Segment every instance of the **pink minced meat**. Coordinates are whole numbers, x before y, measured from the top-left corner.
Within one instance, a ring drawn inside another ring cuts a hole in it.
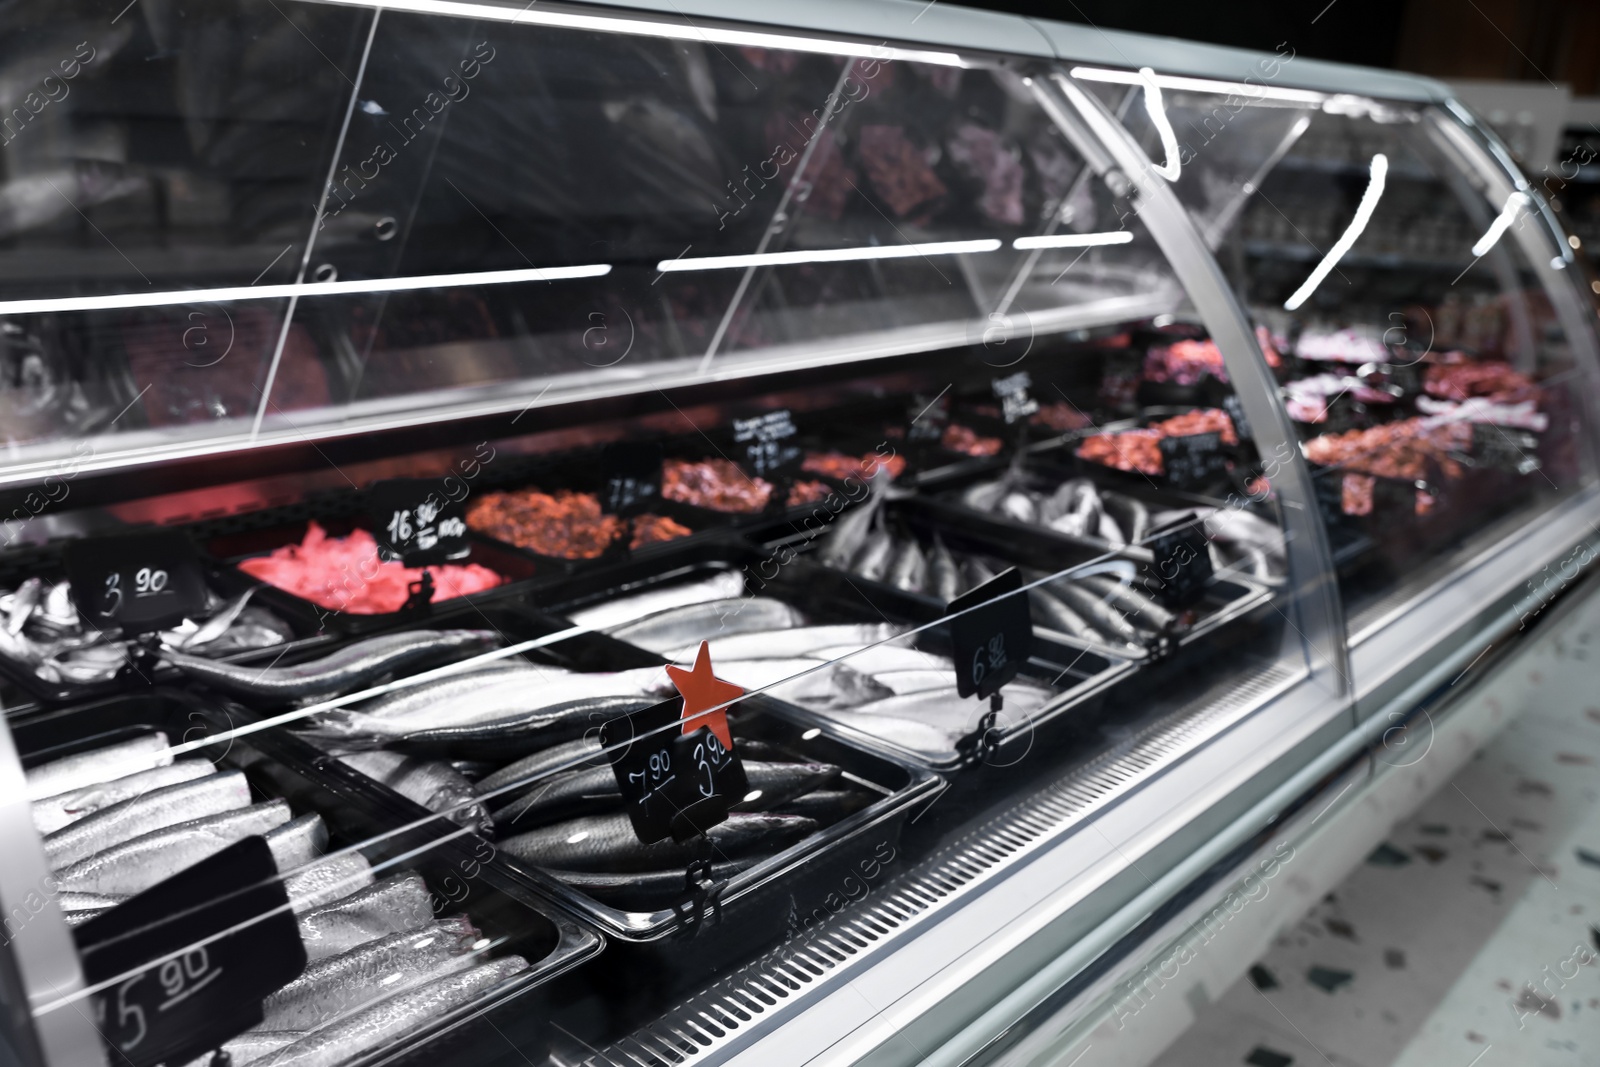
[[[505,579],[480,564],[448,564],[423,568],[408,568],[397,562],[380,562],[376,542],[369,532],[358,528],[345,537],[330,537],[316,521],[311,521],[301,543],[282,546],[265,556],[246,559],[238,564],[241,571],[324,608],[356,614],[382,614],[400,610],[410,598],[409,584],[420,581],[425,569],[432,574],[434,584],[433,601],[450,599],[499,586]]]

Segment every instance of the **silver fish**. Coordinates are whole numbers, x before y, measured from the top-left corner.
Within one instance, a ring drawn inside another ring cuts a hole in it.
[[[144,835],[91,856],[56,872],[59,886],[78,891],[131,895],[142,891],[250,835],[263,834],[290,820],[290,809],[285,801],[277,799],[259,805],[194,820]]]
[[[420,928],[433,919],[432,899],[421,876],[409,873],[391,877],[331,902],[305,911],[297,916],[302,941],[312,961],[336,955],[383,936]]]
[[[681,866],[693,859],[690,850],[669,838],[646,845],[640,842],[626,814],[607,814],[581,817],[508,837],[500,841],[500,848],[517,859],[548,868],[599,871],[649,871]],[[731,858],[757,851],[775,852],[815,831],[817,825],[810,820],[777,815],[736,813],[706,832],[716,855]]]
[[[1112,607],[1092,591],[1080,586],[1071,579],[1063,578],[1049,583],[1047,587],[1050,591],[1098,630],[1107,635],[1113,642],[1141,648],[1144,635],[1121,611]]]
[[[857,555],[850,563],[850,570],[867,580],[876,581],[881,580],[887,572],[894,555],[896,545],[895,540],[884,531],[875,530]]]
[[[296,871],[317,859],[325,852],[328,844],[328,831],[319,814],[310,813],[291,820],[266,834],[265,838],[280,872]]]
[[[818,648],[840,645],[862,646],[894,638],[902,629],[887,623],[874,624],[834,624],[792,628],[769,632],[744,634],[711,640],[710,649],[713,663],[720,664],[743,659],[775,659],[803,657]],[[693,663],[698,652],[698,643],[692,646],[676,649],[665,654],[667,658],[680,663]]]
[[[26,799],[33,801],[134,774],[153,767],[169,765],[173,760],[166,733],[158,731],[131,740],[56,760],[26,771]]]
[[[983,512],[990,512],[996,508],[1009,489],[1008,481],[1003,479],[977,483],[962,492],[961,501],[966,507]]]
[[[56,895],[58,906],[64,911],[96,911],[108,909],[127,899],[126,895],[115,895],[69,891],[62,891]]]
[[[808,707],[848,707],[890,696],[892,692],[849,663],[831,663],[819,669],[819,660],[812,658],[754,659],[717,662],[717,676],[747,690],[765,689],[770,686],[769,695]]]
[[[567,617],[577,624],[599,631],[608,631],[613,627],[637,621],[659,612],[691,604],[737,597],[745,592],[745,579],[739,571],[729,570],[699,581],[669,585],[610,600],[603,603],[567,613]]]
[[[914,538],[909,538],[904,541],[889,570],[887,577],[888,583],[907,592],[918,593],[923,591],[928,576],[928,565],[927,558]]]
[[[84,910],[69,911],[63,910],[62,915],[63,922],[70,928],[74,928],[104,913],[110,909],[88,909]]]
[[[883,506],[889,495],[889,488],[892,478],[886,466],[881,466],[869,481],[869,495],[863,502],[847,511],[833,522],[826,540],[818,552],[819,562],[846,569],[859,554],[871,535]]]
[[[473,784],[464,776],[444,761],[419,759],[396,753],[380,750],[341,755],[340,761],[433,812],[442,814],[457,824],[485,833],[492,831],[492,822],[484,806],[477,802]]]
[[[304,1038],[254,1062],[255,1067],[335,1067],[364,1051],[406,1036],[454,1009],[480,998],[485,992],[528,967],[522,957],[508,956],[391,996],[355,1014],[307,1034]]]
[[[192,759],[178,761],[99,784],[72,790],[32,802],[31,813],[36,830],[44,837],[97,811],[162,788],[214,774],[216,769],[209,761]]]
[[[35,619],[41,623],[54,629],[63,631],[76,629],[79,625],[80,621],[76,607],[71,595],[70,581],[62,580],[53,584],[45,596],[40,608],[35,614]]]
[[[896,642],[865,648],[858,645],[842,645],[817,648],[808,653],[808,657],[830,661],[839,660],[859,672],[876,677],[884,672],[929,669],[951,672],[955,667],[951,659]]]
[[[652,651],[658,652],[712,637],[771,630],[804,625],[809,621],[803,612],[779,600],[756,596],[709,601],[661,612],[611,631],[612,636]]]
[[[53,869],[64,867],[105,849],[151,832],[206,816],[250,806],[250,789],[243,772],[235,770],[161,788],[107,807],[45,837],[43,844],[47,859]]]
[[[932,546],[929,558],[929,571],[933,594],[946,604],[960,596],[964,588],[961,580],[959,568],[952,554],[939,535],[935,534],[932,540]]]
[[[44,592],[43,580],[37,577],[30,577],[24,581],[10,597],[5,626],[7,633],[14,635],[21,634],[25,625],[41,602]]]
[[[851,712],[829,712],[824,714],[900,749],[914,753],[934,762],[954,759],[958,755],[956,744],[967,731],[934,725],[925,721],[884,714],[875,714],[868,717],[859,716]]]
[[[256,1030],[311,1030],[387,996],[473,965],[472,946],[482,936],[465,916],[456,916],[407,932],[393,934],[310,964],[300,976],[267,997],[263,1002],[264,1020]]]
[[[264,1031],[250,1030],[229,1039],[222,1044],[221,1050],[229,1055],[230,1067],[240,1067],[257,1062],[267,1055],[304,1038],[306,1034],[301,1031]],[[209,1052],[183,1065],[183,1067],[210,1067],[214,1060],[214,1054]]]
[[[607,766],[567,772],[546,779],[522,798],[497,813],[506,820],[508,828],[526,829],[552,819],[585,811],[603,811],[621,806],[621,796],[614,771]],[[789,798],[829,784],[839,777],[839,768],[828,764],[747,760],[742,764],[750,787],[749,794],[735,805],[735,810],[764,809]]]
[[[1030,618],[1035,625],[1070,635],[1095,644],[1103,644],[1106,640],[1103,635],[1072,608],[1058,597],[1043,589],[1036,588],[1029,592]]]
[[[565,675],[564,669],[551,667],[537,668],[527,662],[519,660],[511,663],[496,662],[405,687],[355,706],[357,710],[367,714],[402,714],[456,701],[482,691],[487,685],[512,682],[519,677],[532,684],[554,675]]]
[[[888,671],[874,675],[873,680],[881,686],[889,691],[888,695],[901,695],[945,688],[951,683],[952,669],[945,669],[919,669]]]
[[[313,865],[286,873],[283,879],[293,910],[297,915],[314,910],[320,906],[347,896],[358,890],[373,884],[374,879],[370,864],[361,853],[351,851],[336,854]]]
[[[1118,493],[1107,492],[1102,494],[1102,502],[1107,510],[1116,516],[1118,525],[1125,535],[1129,544],[1139,544],[1144,540],[1150,529],[1150,514],[1144,503],[1133,497]]]
[[[395,672],[445,662],[494,646],[498,638],[494,633],[476,630],[418,630],[360,640],[318,659],[286,667],[263,667],[221,662],[166,649],[160,657],[190,677],[220,691],[242,698],[275,701],[323,697],[352,690]]]
[[[1098,536],[1109,543],[1118,547],[1125,546],[1128,542],[1118,525],[1109,512],[1102,511],[1099,519]]]
[[[1131,584],[1125,584],[1108,575],[1092,575],[1079,578],[1079,583],[1118,607],[1141,616],[1155,629],[1166,630],[1176,625],[1178,618],[1176,614],[1142,592]]]
[[[605,765],[605,757],[599,755],[602,746],[597,737],[585,737],[561,745],[557,745],[519,760],[488,775],[476,783],[475,789],[479,796],[497,792],[494,800],[498,806],[507,803],[517,795],[517,791],[496,792],[523,781],[529,786],[545,774],[570,763],[576,769],[592,765]]]
[[[1022,490],[1015,490],[1005,495],[999,502],[996,509],[1001,516],[1032,525],[1038,520],[1039,509],[1032,495]]]
[[[183,637],[175,646],[181,650],[197,649],[210,643],[223,635],[243,611],[258,587],[252,586],[224,606],[191,633]]]

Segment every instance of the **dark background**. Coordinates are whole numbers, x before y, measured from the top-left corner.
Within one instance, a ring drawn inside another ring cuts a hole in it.
[[[1600,0],[1331,0],[1247,0],[1218,3],[1205,0],[961,0],[970,6],[1078,23],[1269,51],[1286,42],[1298,55],[1382,67],[1391,67],[1437,77],[1537,81],[1569,85],[1575,96],[1600,94]]]

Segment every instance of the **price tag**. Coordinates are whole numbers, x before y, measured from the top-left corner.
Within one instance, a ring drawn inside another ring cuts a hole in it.
[[[1230,391],[1223,397],[1222,406],[1233,424],[1236,434],[1241,441],[1253,440],[1253,434],[1243,410],[1242,403],[1237,394]]]
[[[1538,457],[1539,439],[1531,432],[1485,423],[1472,423],[1471,455],[1479,466],[1527,474],[1541,467]]]
[[[119,627],[128,634],[166,629],[202,612],[206,604],[206,588],[195,547],[186,533],[176,530],[153,530],[148,532],[71,541],[64,550],[64,563],[79,613],[86,623],[95,628]]]
[[[1417,362],[1399,364],[1390,364],[1382,366],[1388,383],[1399,388],[1403,395],[1411,396],[1420,394],[1424,391],[1425,377],[1425,367]]]
[[[1153,559],[1146,568],[1147,574],[1146,586],[1166,607],[1176,610],[1191,606],[1201,599],[1214,571],[1204,530],[1194,514],[1190,513],[1153,532],[1147,540]]]
[[[1157,442],[1163,461],[1165,476],[1172,486],[1183,489],[1200,490],[1212,485],[1227,475],[1227,457],[1221,450],[1221,434],[1214,431],[1200,434],[1163,437]]]
[[[727,808],[743,799],[749,788],[739,757],[704,726],[686,735],[678,727],[682,720],[683,700],[675,697],[645,709],[606,722],[601,729],[601,743],[607,748],[622,746],[608,755],[633,828],[643,844],[702,832],[727,817]]]
[[[771,412],[745,419],[734,419],[734,443],[742,448],[746,469],[756,476],[762,477],[789,472],[798,467],[802,458],[802,450],[795,444],[787,443],[798,433],[791,412],[785,409]]]
[[[658,443],[624,442],[606,446],[601,456],[602,476],[601,505],[605,512],[622,516],[632,516],[652,509],[660,498],[663,461],[662,447]]]
[[[924,394],[915,394],[906,414],[907,421],[906,438],[910,443],[937,444],[942,441],[951,414],[949,397],[947,392],[931,397]]]
[[[244,839],[74,929],[73,934],[89,985],[120,979],[92,997],[92,1018],[118,1065],[181,1064],[219,1048],[224,1041],[263,1021],[262,999],[302,974],[308,960],[284,886],[265,838],[257,836]],[[232,933],[206,940],[235,927]]]
[[[1343,508],[1343,472],[1337,468],[1327,468],[1311,467],[1312,479],[1317,508],[1325,526],[1330,528],[1344,525],[1345,515]]]
[[[1136,351],[1123,350],[1109,353],[1105,359],[1098,395],[1099,402],[1111,411],[1123,414],[1131,414],[1138,409],[1137,394],[1143,375],[1144,356]]]
[[[950,602],[948,606],[959,696],[988,698],[1016,677],[1032,651],[1033,633],[1027,596],[1019,592],[1023,584],[1021,573],[1015,568],[1010,568],[989,581]]]
[[[398,560],[408,567],[428,566],[466,557],[470,551],[464,514],[464,497],[453,499],[446,491],[443,479],[389,479],[375,482],[369,491],[369,512],[381,559],[388,561]]]
[[[991,388],[994,396],[1001,403],[1004,422],[1010,425],[1027,418],[1039,410],[1039,402],[1030,396],[1031,376],[1025,371],[1020,371],[1011,375],[991,380]]]

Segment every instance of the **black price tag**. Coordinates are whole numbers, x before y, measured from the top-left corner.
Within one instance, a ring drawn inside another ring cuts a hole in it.
[[[991,383],[992,393],[1001,405],[1004,422],[1011,425],[1038,412],[1040,403],[1030,395],[1031,377],[1026,371],[1020,371],[1011,375],[993,379]]]
[[[1317,509],[1325,526],[1336,527],[1344,524],[1345,518],[1343,507],[1343,473],[1340,469],[1311,467],[1312,479]]]
[[[74,929],[86,981],[92,986],[136,971],[91,997],[94,1023],[113,1051],[114,1062],[133,1067],[183,1063],[220,1047],[224,1041],[263,1021],[262,999],[302,974],[308,960],[283,883],[264,837],[248,837]],[[207,940],[237,926],[233,933]]]
[[[1019,592],[1023,586],[1022,574],[1015,568],[1010,568],[989,581],[950,602],[948,608],[954,653],[957,688],[960,696],[988,698],[1014,679],[1032,652],[1033,632],[1027,596]]]
[[[1472,426],[1471,456],[1477,465],[1494,469],[1513,471],[1519,474],[1527,474],[1541,467],[1538,455],[1539,439],[1528,431],[1499,426],[1495,424],[1474,422]]]
[[[600,730],[604,747],[622,746],[609,756],[631,823],[640,841],[647,844],[670,837],[684,838],[702,832],[727,818],[727,809],[744,798],[749,789],[741,761],[706,727],[685,735],[681,732],[683,698],[675,697],[650,707],[606,722]]]
[[[1250,426],[1243,410],[1242,403],[1237,394],[1230,391],[1223,397],[1222,406],[1232,423],[1238,438],[1242,441],[1253,440],[1253,435]]]
[[[1121,350],[1110,353],[1105,357],[1098,395],[1100,403],[1112,411],[1124,414],[1131,414],[1138,409],[1137,394],[1142,379],[1144,357],[1142,353],[1130,350]]]
[[[447,493],[443,479],[389,479],[375,482],[369,491],[369,512],[381,559],[388,561],[398,560],[408,567],[435,565],[467,556],[470,551],[464,514],[464,496],[455,498]]]
[[[733,426],[735,444],[741,447],[746,469],[755,476],[762,477],[791,472],[799,466],[803,455],[799,445],[788,442],[798,434],[791,412],[785,409],[743,419],[734,419]]]
[[[130,634],[166,629],[202,612],[206,604],[206,588],[195,547],[186,533],[177,530],[155,530],[148,532],[71,541],[64,550],[64,563],[81,618],[94,628],[117,627]]]
[[[1205,531],[1192,513],[1153,532],[1147,540],[1153,559],[1147,568],[1148,578],[1146,585],[1154,596],[1170,609],[1178,610],[1191,606],[1201,599],[1214,573]]]
[[[1221,436],[1218,431],[1197,434],[1163,437],[1158,442],[1166,478],[1172,486],[1182,489],[1199,490],[1212,485],[1227,475],[1227,457],[1221,450]]]
[[[1402,394],[1408,396],[1420,395],[1424,390],[1425,376],[1425,367],[1418,362],[1398,364],[1388,364],[1383,367],[1388,383],[1400,389]]]
[[[923,394],[915,394],[906,414],[907,419],[906,438],[909,442],[938,444],[942,440],[951,415],[948,391],[931,398]]]
[[[663,461],[662,446],[656,443],[625,442],[607,445],[601,455],[602,474],[601,505],[606,513],[627,517],[651,510],[660,499]]]

